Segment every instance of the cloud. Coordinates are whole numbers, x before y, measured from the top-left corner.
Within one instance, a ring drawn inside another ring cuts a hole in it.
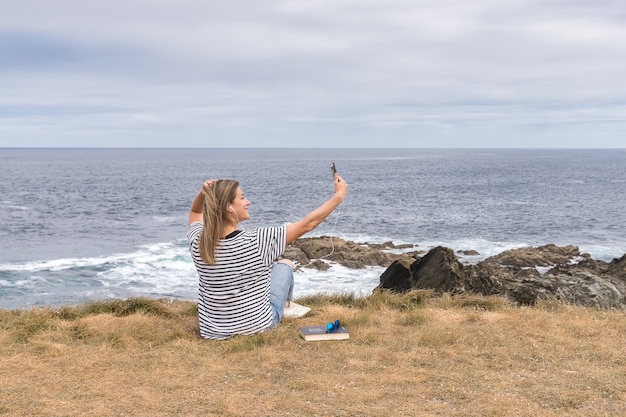
[[[626,69],[626,6],[616,0],[600,2],[532,0],[462,2],[458,0],[425,1],[394,0],[292,1],[131,1],[21,0],[0,16],[0,146],[134,145],[187,146],[432,146],[558,146],[569,136],[568,146],[589,146],[592,134],[595,146],[622,146],[626,85],[621,81]]]

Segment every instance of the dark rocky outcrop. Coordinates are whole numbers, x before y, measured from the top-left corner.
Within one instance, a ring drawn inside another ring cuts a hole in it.
[[[461,293],[465,291],[466,273],[462,265],[452,250],[448,248],[440,247],[436,247],[427,253],[424,257],[410,265],[410,274],[414,283],[412,288],[421,289],[432,289],[439,292]]]
[[[552,244],[534,248],[523,248],[507,251],[484,260],[475,265],[463,266],[450,248],[438,247],[431,250],[423,257],[407,267],[396,263],[381,275],[379,288],[399,292],[414,289],[432,289],[436,293],[475,293],[485,295],[499,295],[504,296],[519,304],[533,304],[542,299],[552,299],[580,305],[604,308],[626,308],[626,256],[608,263],[591,259],[588,254],[580,253],[577,246],[560,247]]]

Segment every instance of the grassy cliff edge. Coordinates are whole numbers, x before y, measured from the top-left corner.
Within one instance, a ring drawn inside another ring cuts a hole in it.
[[[313,308],[305,318],[287,319],[277,329],[253,336],[235,337],[225,341],[210,341],[199,338],[196,303],[166,300],[135,299],[94,302],[76,306],[0,311],[0,415],[15,416],[366,416],[613,416],[626,414],[626,313],[618,310],[603,310],[545,302],[532,307],[515,307],[500,297],[452,296],[434,297],[427,291],[416,291],[400,295],[381,292],[362,298],[351,295],[318,295],[296,300]],[[338,318],[350,331],[349,341],[304,342],[297,333],[300,326],[324,324]]]

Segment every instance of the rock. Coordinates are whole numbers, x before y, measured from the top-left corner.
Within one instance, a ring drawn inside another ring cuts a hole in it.
[[[585,254],[581,254],[576,246],[558,247],[554,245],[547,245],[536,248],[524,248],[505,252],[475,265],[463,266],[451,249],[440,247],[434,248],[407,269],[395,263],[382,274],[377,288],[400,292],[416,289],[432,289],[436,293],[475,293],[485,295],[501,295],[519,304],[534,304],[538,301],[552,299],[578,305],[603,308],[626,308],[626,256],[609,264],[601,261],[595,261]],[[543,275],[537,270],[538,266],[544,267],[556,265]],[[571,263],[578,258],[579,263]]]
[[[312,268],[314,268],[318,270],[322,270],[324,271],[329,269],[330,267],[328,264],[321,260],[313,260],[308,266]]]
[[[622,285],[626,285],[626,254],[619,259],[614,259],[611,263],[607,265],[607,273],[616,278],[616,280],[620,281]]]
[[[557,275],[547,274],[542,276],[511,283],[512,285],[507,289],[506,294],[509,298],[521,304],[533,304],[540,300],[547,300],[551,299],[563,301],[567,303],[592,307],[606,308],[619,307],[624,301],[624,297],[611,282],[587,272],[577,272],[569,275]]]
[[[619,259],[615,259],[608,264],[604,273],[604,274],[617,289],[620,293],[626,297],[626,254]]]
[[[508,250],[499,254],[486,259],[485,262],[493,262],[503,265],[507,265],[519,267],[544,267],[571,263],[576,257],[589,258],[589,254],[581,254],[578,247],[573,245],[562,247],[552,244],[547,245],[534,248],[530,247]]]
[[[481,254],[475,250],[457,250],[457,252],[455,253],[467,256],[477,256]]]
[[[619,304],[626,305],[626,254],[621,259],[615,259],[610,263],[594,260],[587,258],[577,264],[557,266],[549,270],[545,276],[554,277],[565,283],[569,282],[573,285],[578,286],[582,286],[585,293],[580,304],[602,307],[612,306],[613,307]],[[570,297],[571,298],[581,295],[573,293]],[[561,292],[565,291],[561,288]]]
[[[297,264],[302,265],[310,263],[310,261],[305,252],[299,248],[293,245],[288,245],[283,255],[284,259],[289,259]]]
[[[318,237],[314,238],[302,238],[297,240],[287,247],[284,256],[289,259],[295,260],[300,266],[320,269],[321,261],[327,269],[328,265],[322,260],[335,262],[347,267],[359,269],[369,266],[388,266],[395,260],[399,260],[406,264],[409,264],[416,260],[415,254],[393,254],[385,252],[383,250],[334,237],[333,236],[332,240],[328,237]],[[390,242],[381,246],[387,248],[394,247]],[[315,263],[312,260],[320,260]]]
[[[394,292],[405,292],[413,288],[414,283],[409,269],[399,261],[397,260],[392,262],[390,266],[386,269],[380,277],[380,284],[378,288],[383,289],[388,289]]]
[[[408,249],[413,248],[417,245],[411,244],[407,244],[395,245],[393,242],[389,241],[381,244],[374,244],[364,243],[364,245],[369,247],[373,249],[381,250],[398,249]]]
[[[442,247],[436,247],[428,252],[424,257],[413,262],[408,269],[398,261],[394,261],[381,276],[378,289],[385,289],[394,292],[403,292],[412,289],[433,289],[437,293],[461,293],[466,291],[467,273],[451,249]]]
[[[410,269],[415,288],[420,289],[433,289],[437,293],[442,293],[446,292],[455,293],[461,293],[465,291],[466,273],[463,267],[451,249],[439,246],[429,251],[421,260],[417,261],[411,265]]]

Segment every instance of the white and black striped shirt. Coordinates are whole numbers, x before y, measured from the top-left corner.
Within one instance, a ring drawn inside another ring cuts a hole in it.
[[[189,226],[187,235],[191,255],[199,275],[199,290],[198,309],[200,333],[202,337],[212,339],[225,339],[237,334],[253,334],[270,328],[272,323],[272,313],[269,300],[270,288],[270,273],[275,261],[284,253],[286,242],[286,226],[256,229],[242,232],[231,238],[219,240],[216,252],[216,265],[208,265],[201,258],[198,248],[198,239],[203,227],[202,223],[194,222]]]

